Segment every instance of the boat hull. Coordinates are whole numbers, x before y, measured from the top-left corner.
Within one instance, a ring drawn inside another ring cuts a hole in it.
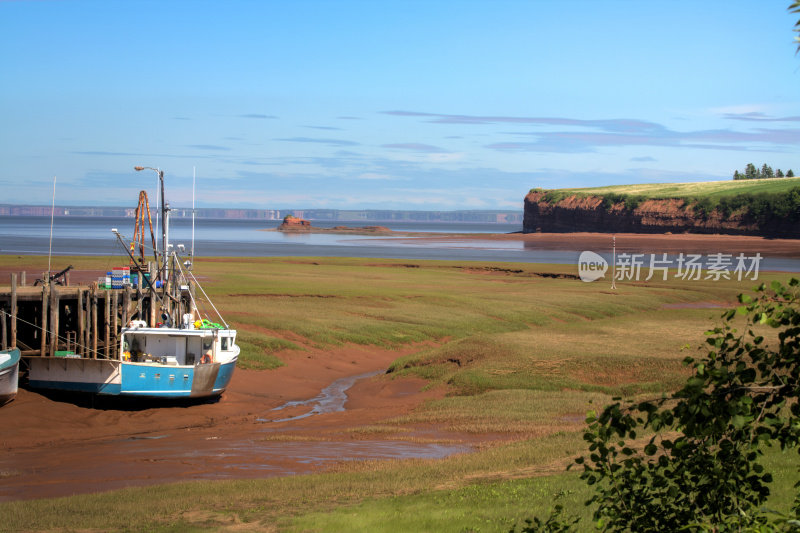
[[[0,405],[7,403],[15,398],[18,390],[18,379],[20,352],[18,349],[0,351]]]
[[[227,388],[234,371],[236,361],[221,363],[175,366],[139,363],[131,363],[113,360],[100,360],[77,358],[32,358],[30,362],[29,383],[32,388],[90,393],[102,395],[156,398],[198,398],[218,396]]]

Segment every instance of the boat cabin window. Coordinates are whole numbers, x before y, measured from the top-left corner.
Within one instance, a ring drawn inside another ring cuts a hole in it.
[[[122,361],[136,363],[156,363],[166,365],[186,365],[189,358],[187,352],[188,343],[187,338],[182,336],[140,333],[127,333],[123,336],[122,345],[122,352],[120,356]]]
[[[231,338],[223,336],[225,337],[221,337],[221,349],[222,351],[226,351],[230,349],[230,339]]]

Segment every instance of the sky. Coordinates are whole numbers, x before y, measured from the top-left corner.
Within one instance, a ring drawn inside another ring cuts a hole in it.
[[[56,178],[56,205],[135,206],[142,188],[155,200],[156,172],[134,172],[134,165],[162,168],[172,207],[191,206],[193,174],[198,207],[301,209],[521,210],[524,196],[533,187],[553,188],[728,179],[748,163],[800,171],[800,67],[787,0],[675,0],[667,2],[600,0],[408,0],[156,1],[0,0],[0,203],[50,205]]]

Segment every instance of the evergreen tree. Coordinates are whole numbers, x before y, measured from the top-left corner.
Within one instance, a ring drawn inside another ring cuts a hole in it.
[[[786,174],[786,177],[794,177],[794,174],[792,170],[790,169],[789,169]]]
[[[751,163],[748,163],[745,169],[745,179],[758,179],[758,175],[759,173],[755,166]]]
[[[733,180],[739,180],[743,179],[741,175],[739,173],[737,169],[734,173],[733,178]]]
[[[773,170],[770,166],[765,163],[762,166],[760,173],[761,173],[761,178],[765,179],[774,178],[774,175]]]
[[[783,178],[784,176],[783,172],[778,167],[775,172],[775,177],[778,178]]]

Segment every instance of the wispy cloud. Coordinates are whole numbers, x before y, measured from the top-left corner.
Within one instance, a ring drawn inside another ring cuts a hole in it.
[[[630,161],[635,162],[655,162],[658,160],[654,158],[649,156],[643,156],[641,157],[636,157],[630,158]]]
[[[239,118],[256,119],[277,119],[278,117],[274,115],[270,115],[253,113],[248,113],[250,114],[244,114],[238,115]]]
[[[489,149],[508,152],[591,153],[603,147],[636,146],[649,146],[748,151],[782,151],[800,141],[800,130],[760,128],[748,131],[740,131],[729,129],[703,130],[683,132],[670,129],[663,125],[645,120],[625,118],[593,119],[589,120],[564,117],[539,117],[442,114],[399,110],[382,112],[387,115],[422,118],[431,123],[476,125],[515,124],[534,126],[556,126],[561,128],[542,131],[506,131],[499,134],[533,137],[532,141],[501,141],[484,145]],[[800,117],[772,118],[758,111],[749,110],[743,113],[727,113],[726,118],[756,122],[789,122],[800,121]]]
[[[307,128],[321,130],[341,131],[344,129],[343,128],[328,126],[318,126],[308,125],[303,127]]]
[[[448,151],[439,147],[427,144],[419,143],[397,143],[395,144],[386,144],[382,145],[383,148],[396,149],[427,153],[443,153]]]
[[[602,147],[637,146],[650,146],[722,150],[753,151],[782,151],[781,147],[790,146],[800,142],[800,129],[770,129],[762,128],[745,132],[725,129],[688,132],[680,132],[662,128],[648,133],[574,132],[549,131],[545,132],[529,132],[516,134],[532,136],[536,140],[529,142],[503,142],[486,145],[490,149],[504,151],[552,152],[571,153],[591,153]]]
[[[382,113],[389,115],[428,118],[428,122],[443,124],[498,124],[503,123],[571,126],[595,128],[605,131],[616,132],[642,132],[663,130],[664,126],[651,122],[634,119],[612,119],[588,120],[557,117],[526,117],[461,115],[428,113],[408,111],[386,111]]]
[[[365,180],[392,180],[394,179],[391,175],[372,172],[366,172],[356,176],[356,179]]]
[[[72,154],[91,156],[140,156],[145,155],[138,153],[121,152],[103,151],[73,151]]]
[[[187,147],[196,149],[200,150],[211,151],[228,151],[231,149],[228,147],[216,145],[200,144],[194,145],[187,145]]]
[[[800,116],[778,117],[772,117],[760,112],[748,112],[746,113],[724,113],[723,118],[730,120],[746,121],[753,122],[800,122]]]
[[[286,142],[311,143],[324,144],[330,146],[337,146],[341,147],[348,146],[357,146],[361,144],[357,142],[339,139],[323,138],[295,137],[290,138],[277,138],[273,140]]]

